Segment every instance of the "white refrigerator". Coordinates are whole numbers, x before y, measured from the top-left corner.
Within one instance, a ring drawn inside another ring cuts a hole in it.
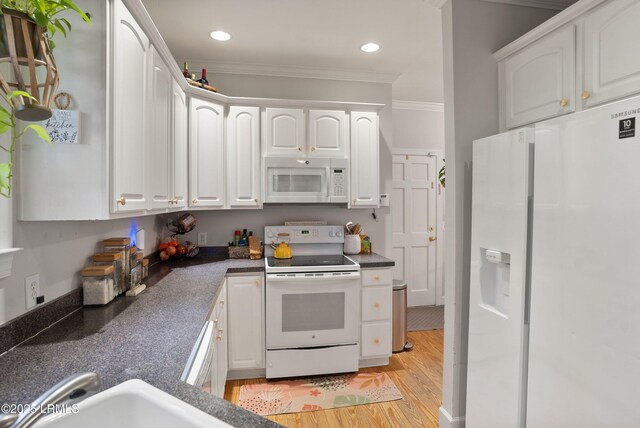
[[[472,246],[467,404],[467,427],[514,427],[543,428],[640,427],[640,128],[640,96],[535,124],[532,152],[524,162],[517,137],[495,136],[474,144]],[[523,180],[532,196],[523,210],[521,197],[509,192],[506,185],[489,190],[483,182],[496,182],[499,171],[504,171],[502,179],[521,189]],[[506,137],[509,142],[500,146],[501,156],[482,156]],[[524,213],[526,219],[518,232],[511,231],[514,218]],[[529,166],[525,179],[517,169],[505,167],[504,163]],[[486,280],[483,274],[492,261],[498,273]],[[518,241],[518,248],[499,245]],[[528,134],[526,129],[504,135]],[[486,238],[486,231],[492,231],[497,238]],[[503,218],[501,227],[494,218]],[[517,253],[524,246],[524,255]]]

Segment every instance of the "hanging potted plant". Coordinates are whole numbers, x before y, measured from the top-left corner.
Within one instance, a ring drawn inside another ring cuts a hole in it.
[[[0,92],[6,96],[12,91],[17,90],[29,93],[31,97],[17,96],[11,98],[17,119],[32,121],[39,121],[47,119],[51,116],[50,108],[53,101],[59,80],[58,71],[52,52],[55,45],[52,37],[59,32],[65,36],[72,27],[66,18],[59,16],[62,12],[71,11],[80,15],[85,21],[90,23],[89,17],[70,0],[0,0],[1,13],[0,20],[0,64],[9,63],[11,76],[0,74]]]
[[[9,64],[0,75],[0,98],[7,106],[0,105],[0,135],[11,130],[11,138],[8,146],[0,145],[1,149],[8,153],[8,163],[0,163],[0,195],[10,198],[15,145],[24,132],[32,130],[43,140],[50,142],[48,134],[41,126],[32,124],[18,130],[15,119],[26,121],[42,121],[51,117],[51,105],[55,97],[59,79],[58,71],[52,52],[55,45],[52,37],[59,32],[66,36],[71,29],[71,23],[59,14],[69,11],[79,14],[85,22],[91,23],[89,16],[70,0],[0,0],[0,64]]]

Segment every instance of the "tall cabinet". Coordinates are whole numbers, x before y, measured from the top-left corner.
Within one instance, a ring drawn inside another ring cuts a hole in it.
[[[190,151],[189,170],[190,206],[212,208],[224,208],[225,177],[224,170],[224,107],[218,104],[193,97],[190,100],[189,130],[189,147]]]
[[[113,105],[118,107],[113,109],[112,182],[112,207],[114,211],[119,212],[143,210],[147,208],[147,183],[145,159],[146,159],[147,123],[148,90],[150,77],[148,63],[151,59],[149,39],[128,10],[121,1],[115,1],[114,8],[115,19],[113,61],[114,65],[113,76],[114,88]]]
[[[229,208],[254,208],[261,207],[260,194],[261,173],[260,168],[260,108],[256,107],[230,106],[227,120],[226,150],[227,182],[227,199]]]
[[[351,132],[350,161],[351,170],[350,175],[350,207],[379,207],[379,158],[378,115],[374,112],[351,112],[350,127]]]

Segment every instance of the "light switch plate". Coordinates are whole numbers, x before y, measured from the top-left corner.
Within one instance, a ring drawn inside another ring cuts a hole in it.
[[[207,238],[207,233],[205,232],[199,232],[198,235],[198,245],[199,247],[206,246]]]

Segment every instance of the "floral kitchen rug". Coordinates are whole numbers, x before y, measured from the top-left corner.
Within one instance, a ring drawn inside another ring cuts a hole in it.
[[[402,395],[389,376],[384,373],[357,373],[351,374],[329,376],[251,384],[241,386],[238,405],[260,415],[266,415],[312,411],[390,401],[402,399]]]

